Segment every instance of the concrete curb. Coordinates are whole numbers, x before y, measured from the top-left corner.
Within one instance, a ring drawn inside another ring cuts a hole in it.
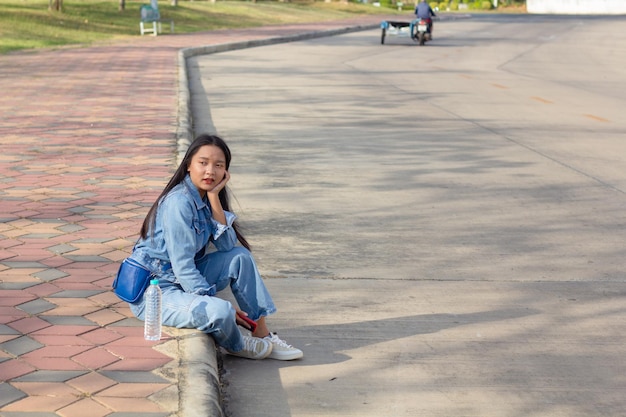
[[[204,333],[193,331],[179,339],[179,345],[181,353],[179,388],[180,408],[180,415],[186,417],[224,417],[221,398],[219,371],[217,359],[217,350],[213,339]]]
[[[180,417],[221,417],[225,415],[222,406],[217,350],[213,339],[198,331],[189,330],[178,336],[180,355],[179,389]],[[180,164],[188,147],[194,138],[193,119],[191,112],[191,93],[189,89],[189,81],[187,59],[195,56],[206,55],[228,51],[331,36],[377,28],[379,24],[353,26],[323,31],[318,31],[286,36],[182,49],[178,54],[177,64],[178,70],[178,104],[176,134],[177,150],[177,156],[176,165]]]

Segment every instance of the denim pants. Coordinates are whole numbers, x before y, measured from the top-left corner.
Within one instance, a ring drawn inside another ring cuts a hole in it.
[[[235,320],[236,311],[230,302],[215,296],[199,295],[184,292],[180,286],[172,283],[170,279],[164,279],[159,281],[162,291],[162,319],[164,325],[180,328],[194,328],[211,335],[219,345],[230,351],[239,351],[243,349],[243,340]],[[241,310],[245,311],[252,320],[275,313],[276,309],[269,293],[263,282],[251,253],[247,249],[238,246],[229,251],[220,251],[209,253],[196,262],[197,269],[201,272],[210,285],[215,285],[218,292],[230,285],[231,291]],[[139,319],[143,319],[144,311],[144,302],[143,297],[139,302],[130,305],[132,311]]]

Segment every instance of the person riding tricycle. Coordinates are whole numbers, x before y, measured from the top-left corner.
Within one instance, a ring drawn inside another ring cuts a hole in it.
[[[436,15],[430,6],[425,0],[421,0],[416,6],[414,12],[418,20],[423,20],[427,22],[428,28],[428,32],[430,35],[429,37],[432,41],[433,26],[433,22],[432,17],[436,17]]]

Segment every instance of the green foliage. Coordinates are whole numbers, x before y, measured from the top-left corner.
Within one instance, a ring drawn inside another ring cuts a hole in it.
[[[380,7],[383,7],[398,10],[398,11],[405,10],[412,10],[413,8],[413,3],[407,0],[378,0],[380,4]],[[387,13],[387,11],[384,12]]]
[[[468,5],[470,9],[479,10],[490,10],[493,6],[491,1],[485,0],[474,0],[473,2],[468,4]]]
[[[449,6],[451,11],[457,11],[459,8],[458,1],[451,1]]]
[[[448,2],[446,1],[442,2],[441,1],[438,5],[438,7],[440,11],[444,11],[447,10],[448,6]]]

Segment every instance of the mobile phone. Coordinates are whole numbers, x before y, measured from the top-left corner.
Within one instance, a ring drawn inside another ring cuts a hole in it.
[[[237,313],[238,316],[246,322],[249,327],[247,328],[252,332],[254,332],[256,330],[257,324],[256,322],[245,315],[243,314]]]

